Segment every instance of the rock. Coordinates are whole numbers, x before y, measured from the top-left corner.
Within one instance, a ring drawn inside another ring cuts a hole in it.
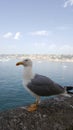
[[[2,112],[0,112],[0,130],[73,130],[73,97],[69,98],[65,98],[62,96],[56,96],[58,97],[54,97],[50,99],[45,99],[47,100],[42,101],[38,107],[37,111],[31,112],[27,112],[25,109],[25,107],[22,107],[11,110],[6,111]]]

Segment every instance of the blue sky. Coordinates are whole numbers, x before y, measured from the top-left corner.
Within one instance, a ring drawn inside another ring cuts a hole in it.
[[[0,54],[73,54],[73,0],[0,0]]]

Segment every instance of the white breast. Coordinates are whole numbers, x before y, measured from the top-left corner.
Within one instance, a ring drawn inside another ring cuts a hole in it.
[[[24,87],[28,92],[34,96],[38,96],[30,90],[27,86],[28,83],[32,81],[30,80],[33,79],[35,75],[35,74],[32,73],[32,68],[30,67],[26,67],[23,74],[23,85]]]

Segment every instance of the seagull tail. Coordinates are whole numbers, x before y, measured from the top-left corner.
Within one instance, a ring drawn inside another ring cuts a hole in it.
[[[71,97],[73,96],[69,94],[73,94],[73,92],[70,92],[70,90],[73,90],[73,87],[71,86],[65,86],[64,89],[64,93],[62,95],[66,97]]]

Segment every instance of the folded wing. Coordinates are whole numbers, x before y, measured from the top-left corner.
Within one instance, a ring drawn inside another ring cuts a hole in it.
[[[48,77],[37,74],[36,74],[33,79],[32,79],[30,83],[28,83],[27,87],[33,92],[38,95],[41,96],[46,96],[57,95],[64,92],[64,88],[60,85],[56,83],[49,78]]]

